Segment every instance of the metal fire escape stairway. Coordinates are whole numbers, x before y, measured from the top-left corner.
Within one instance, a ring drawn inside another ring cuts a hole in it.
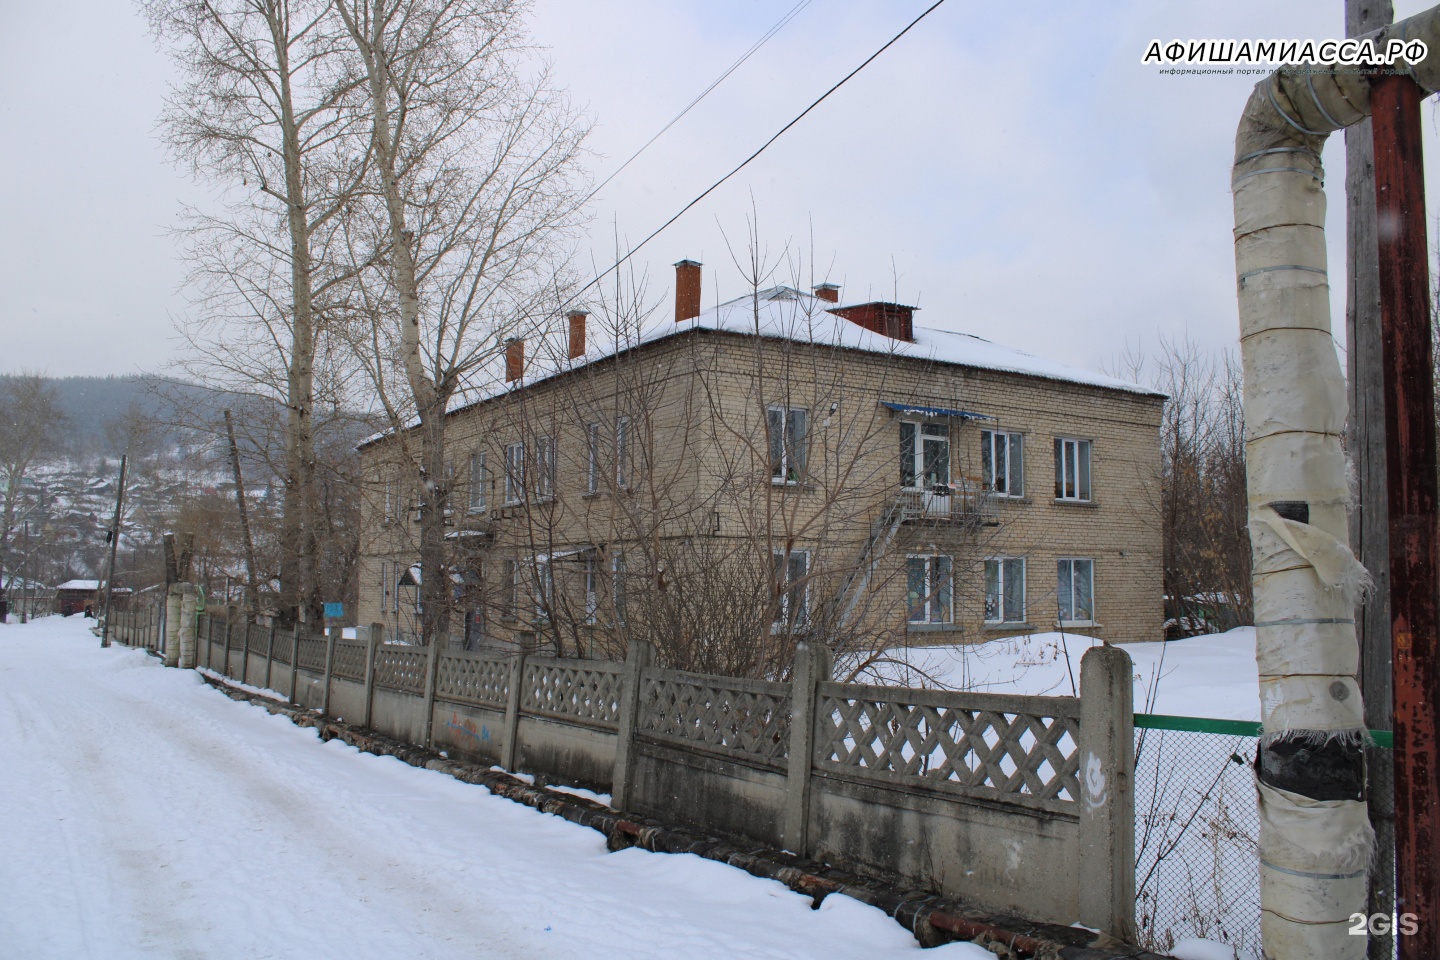
[[[874,568],[875,558],[887,548],[905,517],[905,503],[900,497],[889,502],[882,514],[876,519],[853,567],[844,581],[836,598],[839,614],[836,627],[843,629],[848,623],[861,597],[867,590]]]

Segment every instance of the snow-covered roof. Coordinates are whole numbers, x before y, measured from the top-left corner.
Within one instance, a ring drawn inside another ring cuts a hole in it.
[[[58,590],[97,590],[101,584],[98,580],[90,579],[73,579],[60,584],[55,588]]]
[[[676,322],[666,317],[653,317],[638,331],[609,331],[592,319],[584,357],[567,359],[562,339],[526,342],[525,377],[516,385],[503,381],[503,356],[497,356],[493,364],[473,378],[461,404],[450,411],[451,415],[522,387],[533,386],[558,375],[645,346],[701,330],[761,336],[765,338],[855,350],[870,353],[1029,376],[1152,397],[1163,396],[1152,388],[1012,348],[970,334],[913,325],[914,341],[902,341],[876,333],[829,311],[841,306],[788,286],[777,286],[720,303],[691,320]],[[361,441],[362,448],[389,435],[385,430]]]

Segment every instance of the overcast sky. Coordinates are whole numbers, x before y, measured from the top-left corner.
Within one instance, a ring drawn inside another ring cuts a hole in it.
[[[1234,343],[1236,326],[1229,175],[1234,129],[1255,77],[1163,75],[1140,62],[1149,39],[1329,38],[1343,36],[1342,0],[986,4],[949,0],[758,159],[649,245],[637,258],[655,295],[669,298],[673,261],[688,257],[705,262],[705,304],[745,292],[730,249],[742,256],[752,210],[762,240],[776,258],[788,248],[802,259],[805,276],[842,283],[844,300],[895,299],[920,306],[919,323],[975,334],[1050,357],[1099,369],[1129,345],[1188,335],[1212,350]],[[204,203],[206,195],[167,163],[153,127],[172,74],[126,0],[0,0],[0,338],[0,372],[31,370],[57,375],[157,372],[174,356],[173,321],[187,310],[169,229],[183,200]],[[584,262],[609,263],[616,242],[636,243],[755,148],[930,4],[931,0],[812,0],[792,21],[596,198]],[[538,0],[532,26],[560,81],[597,121],[590,146],[595,181],[603,179],[768,30],[797,0]],[[1334,303],[1343,299],[1343,145],[1335,136],[1326,151]],[[1434,105],[1426,102],[1426,149],[1436,149]],[[1419,12],[1426,4],[1396,0],[1397,18]]]

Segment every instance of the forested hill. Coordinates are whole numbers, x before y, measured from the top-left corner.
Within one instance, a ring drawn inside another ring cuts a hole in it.
[[[133,375],[126,376],[46,378],[46,382],[55,390],[59,406],[66,418],[66,452],[82,456],[109,453],[107,447],[118,422],[136,414],[152,425],[162,445],[169,446],[181,442],[185,430],[172,422],[182,419],[174,415],[176,409],[197,412],[223,409],[225,394],[194,384]]]

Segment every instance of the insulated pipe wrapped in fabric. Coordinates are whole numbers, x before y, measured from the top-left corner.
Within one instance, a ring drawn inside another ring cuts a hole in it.
[[[1355,676],[1359,662],[1353,608],[1367,576],[1348,546],[1346,462],[1341,440],[1347,414],[1344,380],[1332,341],[1324,227],[1325,201],[1320,153],[1329,134],[1369,116],[1369,80],[1359,72],[1333,73],[1322,67],[1285,67],[1258,83],[1239,122],[1232,179],[1240,329],[1244,372],[1248,495],[1263,732],[1257,766],[1260,807],[1262,938],[1266,957],[1276,960],[1365,957],[1367,939],[1349,935],[1350,916],[1366,910],[1366,869],[1373,843],[1364,798],[1363,709]],[[1423,40],[1432,52],[1440,50],[1440,7],[1370,34],[1382,49],[1388,39]],[[1417,64],[1395,63],[1427,91],[1440,90],[1440,52]]]

